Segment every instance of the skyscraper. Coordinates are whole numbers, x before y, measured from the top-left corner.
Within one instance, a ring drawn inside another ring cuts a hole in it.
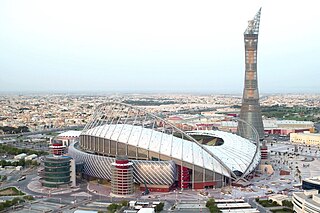
[[[253,126],[257,131],[259,135],[259,139],[262,140],[264,137],[264,129],[262,119],[260,106],[259,101],[259,95],[257,77],[257,51],[259,28],[261,11],[261,7],[253,19],[253,20],[248,21],[248,26],[244,33],[245,53],[245,77],[243,95],[242,104],[240,114],[240,118]],[[238,133],[242,136],[246,138],[250,138],[254,139],[254,133],[251,127],[242,122],[239,122],[238,127]]]

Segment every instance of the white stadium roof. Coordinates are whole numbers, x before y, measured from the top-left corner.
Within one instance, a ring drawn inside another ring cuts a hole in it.
[[[194,131],[189,134],[208,135],[220,138],[225,142],[219,146],[214,146],[200,145],[192,141],[176,137],[171,134],[167,134],[151,129],[133,125],[123,124],[105,124],[84,130],[81,135],[89,135],[108,139],[145,149],[165,155],[211,170],[224,175],[230,177],[230,171],[239,171],[243,173],[249,173],[256,167],[260,160],[260,155],[255,155],[256,150],[256,146],[250,141],[234,134],[225,132],[208,130],[204,131]]]
[[[187,133],[191,135],[195,134],[200,135],[205,135],[212,136],[217,138],[221,138],[224,142],[221,146],[210,146],[204,145],[208,149],[223,162],[233,171],[239,171],[243,173],[246,172],[247,168],[250,166],[247,173],[250,173],[258,164],[260,160],[260,155],[255,155],[256,150],[257,146],[247,139],[241,137],[235,134],[230,133],[221,131],[213,130],[198,130],[189,132]]]

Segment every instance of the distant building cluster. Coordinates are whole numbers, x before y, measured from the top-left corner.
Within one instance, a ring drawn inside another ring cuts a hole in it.
[[[241,106],[241,97],[232,95],[186,95],[182,94],[172,95],[136,95],[88,96],[75,95],[71,96],[59,95],[40,95],[34,96],[28,95],[14,96],[16,95],[0,96],[0,127],[8,126],[17,128],[21,126],[26,126],[31,131],[43,130],[53,128],[58,128],[72,126],[81,126],[86,124],[94,109],[98,105],[109,101],[124,102],[130,100],[130,103],[135,104],[140,107],[147,109],[149,112],[167,117],[178,114],[195,114],[200,113],[206,116],[212,114],[216,117],[221,117],[225,114],[239,114],[240,109],[233,106]],[[266,106],[278,105],[289,106],[305,106],[320,107],[320,97],[316,95],[303,95],[290,97],[294,95],[274,95],[270,96],[265,96],[261,98],[261,105]],[[266,131],[269,128],[268,123],[264,123]],[[5,133],[0,129],[0,135]]]
[[[196,130],[217,129],[228,132],[236,133],[237,131],[238,122],[231,117],[237,117],[237,113],[218,114],[215,112],[206,112],[199,114],[194,115],[186,114],[181,114],[170,116],[167,120],[174,124],[178,127],[186,131],[191,130]],[[263,121],[264,131],[265,135],[276,135],[287,136],[291,133],[299,133],[307,131],[311,132],[315,132],[315,127],[313,122],[309,121],[282,120],[270,119],[264,119]]]
[[[84,98],[80,98],[64,96],[56,96],[53,95],[49,96],[37,96],[33,97],[27,96],[9,96],[0,98],[1,103],[0,106],[0,126],[8,126],[12,127],[27,126],[30,131],[41,130],[52,128],[56,128],[68,126],[84,125],[88,117],[91,115],[92,109],[95,105],[94,102],[88,101]]]
[[[264,96],[260,99],[260,104],[263,106],[272,106],[276,105],[290,107],[298,106],[315,107],[320,107],[320,95],[318,94],[280,94],[276,95],[272,95]]]
[[[136,96],[80,96],[49,95],[37,96],[32,96],[27,95],[23,96],[0,96],[0,127],[8,126],[13,127],[26,126],[31,131],[43,130],[53,128],[58,128],[70,126],[78,126],[85,125],[92,114],[95,107],[100,104],[105,102],[112,101],[120,102],[128,100],[132,100],[133,104],[138,101],[141,103],[141,99],[145,105],[140,107],[148,108],[148,111],[155,113],[173,113],[179,111],[187,111],[194,110],[198,111],[205,110],[208,108],[215,108],[224,107],[234,102],[234,97],[230,96],[201,96],[175,95],[166,95],[154,96],[154,100],[152,101],[152,105],[148,105],[148,101],[150,102],[150,96],[147,98],[143,97],[146,95]],[[173,100],[178,104],[165,104],[164,100]],[[0,135],[5,133],[0,128]],[[155,101],[159,104],[154,104]]]

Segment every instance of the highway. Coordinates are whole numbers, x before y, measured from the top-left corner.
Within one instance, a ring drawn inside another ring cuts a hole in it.
[[[32,135],[43,134],[54,132],[60,131],[64,131],[78,129],[82,129],[84,128],[83,124],[82,126],[73,126],[61,128],[55,128],[43,130],[30,132],[25,132],[17,134],[12,134],[0,135],[0,139],[5,138],[17,137],[24,136]]]

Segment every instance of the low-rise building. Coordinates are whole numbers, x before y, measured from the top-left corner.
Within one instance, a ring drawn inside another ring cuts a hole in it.
[[[320,212],[320,196],[318,192],[318,190],[306,190],[303,192],[297,192],[293,193],[293,198],[292,196],[293,204],[293,210],[298,213],[315,213]]]
[[[263,120],[265,134],[284,135],[288,135],[291,133],[297,133],[307,131],[313,131],[314,129],[314,123],[310,121],[305,121],[287,120]]]
[[[290,142],[295,143],[310,145],[320,145],[320,134],[318,134],[306,132],[307,133],[291,133],[290,136]]]
[[[298,133],[308,131],[313,132],[315,128],[314,127],[314,123],[310,121],[306,121],[284,120],[264,119],[263,121],[264,129],[264,133],[267,134],[286,136],[290,134],[291,133]],[[220,120],[222,121],[217,121],[213,123],[213,127],[214,126],[223,131],[232,132],[236,133],[237,129],[237,122],[233,121],[228,121]]]
[[[271,196],[267,199],[277,202],[279,205],[283,205],[283,204],[282,202],[286,200],[288,201],[292,199],[289,198],[289,196],[281,194],[278,194]]]
[[[310,190],[313,189],[314,191],[314,189],[319,191],[320,189],[320,177],[313,177],[311,178],[307,178],[303,180],[302,181],[302,189],[306,190]]]
[[[55,140],[59,140],[62,141],[62,145],[66,146],[67,147],[73,142],[76,140],[78,140],[80,135],[81,131],[69,130],[71,131],[67,131],[62,133],[55,137]]]
[[[36,154],[32,154],[27,156],[26,155],[25,160],[32,160],[38,157]]]
[[[246,202],[242,199],[216,199],[215,202],[217,206],[222,213],[258,213],[260,212],[258,209],[254,208],[252,208],[250,204]]]
[[[155,212],[154,208],[142,208],[137,212],[140,213],[155,213]]]
[[[19,154],[15,156],[14,157],[15,161],[16,160],[26,159],[24,158],[28,155],[26,153],[23,153]]]
[[[22,170],[23,167],[21,166],[16,166],[16,170],[18,171]]]

